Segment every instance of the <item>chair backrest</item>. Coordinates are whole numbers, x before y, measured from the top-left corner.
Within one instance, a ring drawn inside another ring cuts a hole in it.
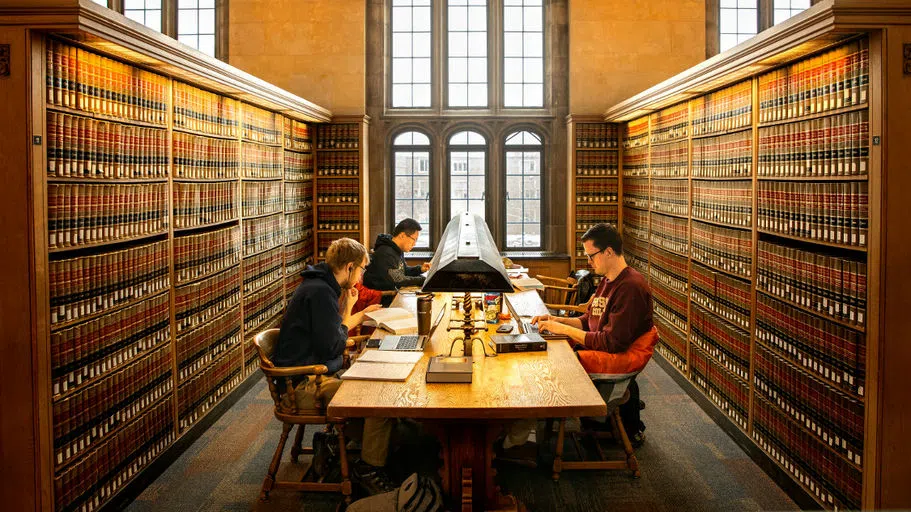
[[[257,350],[260,360],[261,367],[268,368],[276,368],[271,359],[279,340],[280,329],[274,328],[258,333],[254,338],[253,343]]]
[[[544,302],[548,304],[569,305],[575,304],[574,299],[577,286],[576,280],[572,278],[558,278],[541,275],[534,276],[544,285],[543,290],[539,290],[539,294]]]

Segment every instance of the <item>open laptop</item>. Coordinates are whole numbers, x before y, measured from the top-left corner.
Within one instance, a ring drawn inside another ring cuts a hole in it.
[[[396,351],[423,351],[428,335],[418,335],[388,335],[382,339],[378,348],[379,350]]]

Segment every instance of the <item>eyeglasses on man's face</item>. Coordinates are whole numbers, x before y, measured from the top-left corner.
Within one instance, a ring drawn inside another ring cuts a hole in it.
[[[606,248],[590,254],[587,253],[585,254],[589,261],[592,261],[594,257],[603,252],[607,249]]]

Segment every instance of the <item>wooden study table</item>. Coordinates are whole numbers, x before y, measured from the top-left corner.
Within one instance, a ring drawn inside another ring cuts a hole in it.
[[[491,358],[484,355],[494,353],[488,342],[497,325],[477,335],[485,343],[475,342],[473,348],[474,361],[472,383],[425,383],[425,372],[431,355],[449,355],[451,340],[461,335],[461,330],[448,331],[451,294],[438,292],[434,298],[432,319],[436,320],[441,308],[445,308],[442,319],[425,348],[425,353],[405,382],[345,380],[328,406],[328,416],[346,418],[379,417],[419,419],[429,429],[436,432],[441,443],[444,466],[441,470],[444,492],[461,499],[462,510],[492,510],[516,508],[515,500],[498,492],[491,463],[493,459],[493,444],[503,427],[515,419],[532,418],[562,418],[582,416],[604,416],[607,407],[569,345],[564,341],[550,341],[546,352],[506,353]],[[547,310],[535,290],[508,295],[518,314],[544,314]],[[417,312],[417,300],[415,295],[398,295],[391,305]],[[452,355],[462,355],[460,342]]]

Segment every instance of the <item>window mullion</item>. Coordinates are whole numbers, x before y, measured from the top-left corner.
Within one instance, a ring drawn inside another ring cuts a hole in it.
[[[488,98],[490,109],[495,115],[500,115],[502,108],[502,67],[503,7],[502,0],[490,0],[488,8]]]

